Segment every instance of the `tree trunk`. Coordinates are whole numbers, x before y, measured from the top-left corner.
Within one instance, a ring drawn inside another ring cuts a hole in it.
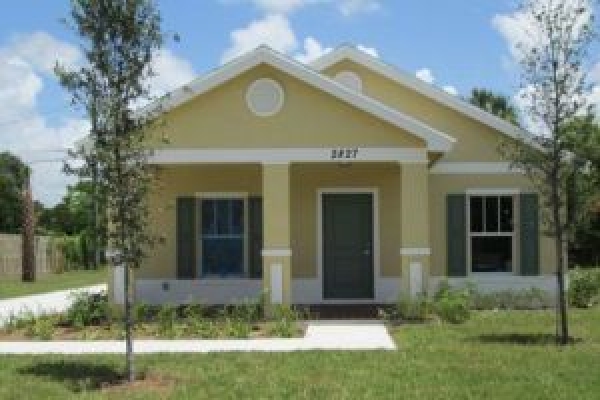
[[[34,207],[31,189],[30,174],[27,175],[23,192],[23,215],[22,238],[22,281],[27,282],[34,282],[36,269],[35,264],[35,222]]]
[[[564,240],[564,233],[562,227],[560,216],[560,205],[557,199],[552,205],[553,211],[553,217],[555,221],[556,232],[555,233],[555,246],[557,265],[557,272],[558,300],[558,320],[559,326],[557,327],[558,341],[561,345],[566,345],[569,341],[567,303],[566,294],[564,285],[565,267]],[[553,194],[558,197],[557,188],[553,188]]]
[[[133,350],[133,340],[132,335],[133,325],[131,309],[132,300],[131,297],[132,292],[130,283],[131,281],[130,270],[129,265],[125,264],[123,265],[124,271],[124,286],[125,294],[124,298],[125,302],[125,312],[126,356],[126,368],[127,378],[129,382],[134,382],[135,380],[134,355]]]

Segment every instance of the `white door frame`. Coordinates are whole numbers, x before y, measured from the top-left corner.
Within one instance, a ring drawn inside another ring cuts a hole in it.
[[[333,187],[329,188],[318,188],[316,197],[317,211],[317,257],[316,261],[317,269],[317,280],[320,286],[320,297],[321,303],[328,304],[347,304],[370,303],[376,302],[379,297],[377,292],[380,285],[380,232],[379,209],[379,189],[375,187]],[[373,280],[374,290],[372,299],[324,299],[323,294],[323,266],[323,222],[322,203],[324,194],[345,194],[350,194],[354,193],[361,194],[366,193],[372,195],[373,245],[372,243],[373,259]]]

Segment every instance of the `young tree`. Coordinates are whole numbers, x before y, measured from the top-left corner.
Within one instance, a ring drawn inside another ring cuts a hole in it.
[[[593,9],[588,0],[523,0],[522,11],[526,24],[522,41],[517,45],[521,55],[522,96],[528,105],[526,112],[539,128],[532,139],[521,138],[508,154],[516,166],[522,169],[541,193],[542,216],[548,234],[554,238],[557,267],[556,271],[558,290],[557,315],[557,333],[560,344],[567,344],[569,339],[565,285],[566,253],[567,243],[578,220],[577,215],[585,210],[580,207],[569,207],[571,188],[577,187],[583,182],[573,180],[578,178],[579,169],[584,165],[575,161],[576,157],[566,137],[565,127],[577,116],[588,111],[585,98],[587,88],[585,69],[588,49],[594,37],[593,20]]]
[[[479,88],[474,88],[471,93],[470,97],[468,99],[469,103],[476,106],[513,124],[518,126],[518,116],[515,108],[507,97],[500,94],[495,93],[490,90]]]
[[[78,172],[88,178],[94,177],[107,209],[108,232],[107,237],[110,248],[117,254],[116,262],[124,267],[126,354],[127,380],[135,381],[132,334],[133,324],[131,309],[132,303],[131,270],[140,267],[149,248],[154,242],[153,237],[146,231],[148,214],[147,195],[152,179],[152,172],[147,162],[146,137],[145,132],[150,120],[134,114],[133,110],[144,99],[149,99],[147,81],[152,74],[151,63],[153,55],[162,43],[159,13],[152,0],[71,0],[70,23],[81,39],[87,65],[71,72],[57,66],[56,71],[63,86],[70,91],[74,103],[84,107],[91,121],[88,149],[79,151],[86,163]]]

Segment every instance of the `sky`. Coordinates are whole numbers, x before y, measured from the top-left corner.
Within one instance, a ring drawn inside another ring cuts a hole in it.
[[[518,103],[519,81],[518,58],[514,50],[515,43],[523,39],[523,19],[517,8],[517,0],[429,0],[409,1],[387,0],[156,0],[163,22],[162,29],[169,34],[178,34],[180,41],[168,40],[155,58],[154,69],[158,75],[149,83],[153,94],[161,95],[261,44],[266,44],[303,62],[308,62],[342,44],[353,44],[391,64],[457,96],[467,96],[473,87],[484,87],[514,98]],[[88,124],[84,114],[70,105],[69,96],[58,84],[52,70],[56,61],[67,66],[81,65],[82,57],[77,38],[61,21],[69,15],[69,0],[18,0],[4,3],[0,23],[0,151],[12,151],[32,166],[34,196],[48,206],[55,204],[64,196],[66,185],[74,181],[61,172],[64,150],[85,134]],[[589,65],[592,80],[599,84],[591,96],[600,105],[600,63]]]

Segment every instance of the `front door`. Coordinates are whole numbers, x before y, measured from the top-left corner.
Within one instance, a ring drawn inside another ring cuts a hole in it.
[[[322,198],[323,232],[323,294],[325,299],[372,299],[374,295],[373,256],[373,195],[369,193],[325,193]]]

